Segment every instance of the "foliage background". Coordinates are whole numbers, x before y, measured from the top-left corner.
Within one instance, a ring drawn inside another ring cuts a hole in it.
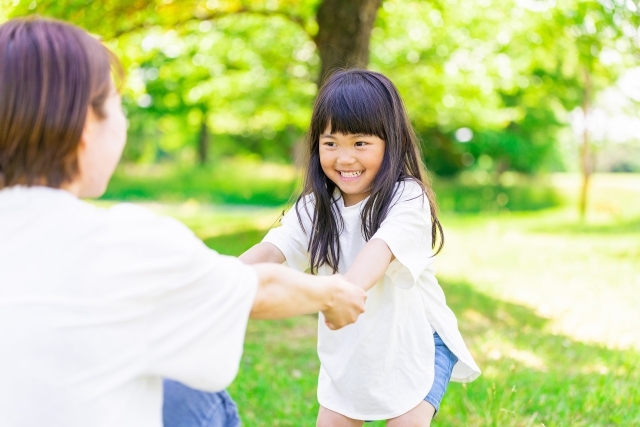
[[[438,0],[432,1],[384,0],[371,37],[371,68],[387,74],[398,86],[422,140],[427,167],[438,176],[454,176],[465,170],[486,170],[499,175],[508,170],[530,174],[547,171],[576,170],[579,138],[571,129],[571,113],[587,102],[597,105],[599,93],[616,86],[618,77],[638,65],[638,2],[615,0],[512,0],[508,1]],[[208,150],[201,163],[239,156],[257,155],[266,160],[287,163],[294,161],[307,126],[321,63],[313,40],[319,29],[315,17],[319,0],[209,0],[99,1],[70,0],[4,1],[9,17],[35,13],[69,20],[100,36],[122,58],[129,73],[124,96],[130,124],[125,161],[143,165],[169,161],[192,165],[197,163],[203,132]],[[608,169],[638,170],[638,162],[619,156]],[[611,145],[605,136],[593,135],[591,141],[604,147],[598,155],[620,150],[620,144]],[[626,139],[623,146],[638,147],[637,138]],[[628,98],[632,114],[640,96]]]
[[[371,35],[370,68],[386,73],[398,86],[422,140],[425,162],[432,173],[448,243],[437,261],[439,278],[471,349],[484,371],[480,379],[469,385],[451,384],[436,425],[473,426],[640,426],[637,365],[640,361],[637,300],[640,295],[640,192],[640,145],[638,131],[640,18],[638,0],[384,0]],[[106,207],[117,201],[133,201],[186,222],[209,247],[235,256],[262,238],[299,188],[299,161],[321,65],[314,39],[319,30],[315,15],[321,0],[0,0],[0,20],[34,13],[68,20],[98,35],[119,55],[128,73],[122,96],[129,123],[129,140],[122,162],[99,205]],[[231,389],[247,426],[313,426],[317,409],[315,390],[318,362],[315,353],[315,318],[308,316],[281,322],[250,322],[241,372]],[[623,173],[594,175],[587,216],[581,219],[575,210],[580,184],[576,172],[585,127],[588,132],[591,170]]]

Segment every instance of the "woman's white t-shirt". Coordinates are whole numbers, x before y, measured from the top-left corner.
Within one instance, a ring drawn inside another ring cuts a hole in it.
[[[364,420],[387,419],[404,414],[416,406],[426,397],[433,383],[435,349],[432,331],[437,331],[449,348],[460,359],[453,369],[452,380],[466,382],[474,380],[480,373],[459,332],[455,316],[446,304],[444,294],[435,277],[431,245],[431,220],[429,204],[419,184],[410,180],[398,184],[394,202],[385,219],[372,238],[384,240],[395,257],[380,281],[368,291],[365,311],[354,324],[335,331],[328,329],[320,315],[318,338],[318,352],[321,363],[318,386],[318,400],[322,406],[351,418]],[[263,240],[277,246],[285,256],[288,266],[305,271],[310,265],[308,246],[313,214],[313,200],[308,196],[298,205],[302,222],[301,226],[294,207],[281,219],[282,226],[271,230]],[[366,242],[361,231],[361,209],[366,201],[346,208],[340,196],[337,205],[345,226],[339,238],[340,252],[339,273],[345,274]],[[318,274],[332,274],[330,267],[322,266]]]
[[[162,423],[162,377],[171,378],[195,388],[211,391],[221,390],[230,384],[238,371],[246,326],[257,288],[257,277],[253,269],[234,258],[223,256],[207,248],[187,227],[175,220],[158,216],[140,207],[122,204],[109,209],[99,209],[78,199],[66,191],[40,187],[14,187],[0,190],[0,426],[61,426],[70,427],[103,426],[160,427]]]

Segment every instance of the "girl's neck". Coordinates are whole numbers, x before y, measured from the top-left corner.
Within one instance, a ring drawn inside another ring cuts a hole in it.
[[[341,193],[343,201],[344,207],[350,207],[356,205],[364,200],[369,197],[370,193],[363,193],[355,195],[350,195],[342,193]]]

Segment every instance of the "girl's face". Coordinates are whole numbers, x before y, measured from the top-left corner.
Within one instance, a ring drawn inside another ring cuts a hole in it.
[[[332,133],[328,127],[320,137],[319,146],[319,156],[322,169],[326,176],[337,185],[342,194],[345,206],[351,206],[358,203],[368,197],[371,191],[371,185],[381,166],[384,157],[385,147],[385,141],[376,136],[370,135],[364,135]]]

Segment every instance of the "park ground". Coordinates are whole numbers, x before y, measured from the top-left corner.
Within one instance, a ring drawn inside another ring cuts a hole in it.
[[[500,208],[471,212],[442,209],[441,217],[446,237],[445,249],[436,257],[437,274],[452,309],[458,316],[460,329],[484,374],[471,384],[451,383],[434,426],[585,426],[640,426],[640,311],[640,175],[596,175],[592,181],[589,210],[585,221],[581,221],[575,207],[579,176],[566,174],[549,177],[544,183],[555,190],[563,202],[550,207],[524,211]],[[250,321],[240,373],[230,389],[246,426],[314,426],[318,407],[315,391],[319,363],[316,354],[316,316],[306,316],[278,321]],[[209,246],[224,254],[238,255],[260,239],[277,221],[283,207],[254,207],[213,203],[197,195],[185,202],[172,201],[171,197],[157,197],[166,201],[140,202],[151,208],[184,221]],[[265,172],[281,178],[286,174],[273,170]],[[287,188],[283,183],[280,197],[285,201]],[[485,196],[501,191],[492,188]],[[384,424],[376,421],[372,427]]]

